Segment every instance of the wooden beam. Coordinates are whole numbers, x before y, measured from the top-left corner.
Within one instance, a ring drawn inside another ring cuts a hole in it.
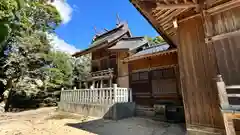
[[[240,85],[229,85],[231,86],[226,86],[226,89],[240,89]]]
[[[240,29],[232,32],[225,33],[210,37],[206,38],[205,37],[205,42],[208,43],[216,41],[227,38],[234,36],[240,35]]]
[[[211,15],[212,15],[222,12],[235,8],[239,6],[240,4],[240,0],[232,0],[223,4],[221,4],[217,6],[211,8],[206,11]]]
[[[219,134],[220,135],[225,134],[225,133],[224,129],[215,128],[203,126],[198,125],[194,125],[186,123],[187,132],[188,131],[198,132],[198,135],[200,135],[201,132],[203,135],[215,134],[215,135]]]
[[[173,18],[177,17],[179,15],[184,12],[188,10],[189,9],[178,9],[174,11],[169,15],[167,16],[169,17],[166,17],[160,20],[159,22],[161,25],[165,25],[167,23],[171,22],[172,23]]]
[[[158,16],[166,12],[166,9],[162,9],[164,10],[160,10],[154,14],[153,15],[157,17]]]
[[[166,31],[174,26],[173,25],[172,23],[169,23],[165,25],[164,24],[163,29]]]
[[[219,99],[221,107],[221,109],[227,108],[231,107],[229,105],[229,103],[226,90],[226,86],[223,80],[221,75],[218,75],[216,79],[217,86]],[[225,129],[226,131],[226,135],[236,135],[233,122],[233,119],[227,114],[222,111],[222,115],[224,120]]]
[[[233,119],[228,116],[228,115],[224,113],[222,114],[223,116],[224,122],[226,133],[226,135],[236,135],[235,129],[234,126]]]
[[[168,10],[164,13],[158,16],[153,15],[156,17],[156,20],[159,20],[163,18],[168,15],[176,9],[171,9],[169,10]]]
[[[192,19],[196,17],[201,16],[201,14],[199,13],[197,14],[195,14],[182,19],[178,21],[179,23]]]
[[[189,8],[193,8],[198,7],[198,4],[193,4],[195,3],[191,4],[158,4],[157,2],[157,5],[156,10],[165,9],[176,9]]]
[[[171,3],[167,0],[165,0],[163,1],[167,4],[169,4]]]
[[[226,96],[231,97],[240,97],[240,94],[229,94]]]
[[[159,26],[159,25],[154,16],[148,12],[146,12],[146,10],[147,8],[138,1],[134,0],[132,0],[132,3],[136,8],[146,19],[156,30],[159,33],[161,33],[161,35],[168,44],[172,46],[176,47],[176,46],[172,40],[170,36],[167,35],[164,31],[161,26],[159,27],[155,27],[158,26]],[[140,8],[145,8],[145,10],[144,10]]]
[[[174,4],[178,4],[179,3],[178,0],[173,1],[176,3]]]
[[[226,90],[225,86],[226,87],[221,75],[218,75],[216,79],[217,88],[218,92],[219,99],[221,107],[222,108],[229,108],[229,103]]]
[[[197,4],[197,0],[192,0],[193,2],[193,3]]]
[[[174,28],[177,28],[178,26],[178,22],[176,18],[174,21],[173,19],[173,24]]]

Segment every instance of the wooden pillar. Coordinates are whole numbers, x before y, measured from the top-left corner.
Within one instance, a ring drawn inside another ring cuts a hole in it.
[[[109,80],[109,87],[112,87],[112,78],[113,80],[112,75]]]
[[[93,81],[92,84],[93,88],[95,88],[95,81]]]
[[[79,83],[78,88],[81,89],[82,87],[82,81],[79,81]]]

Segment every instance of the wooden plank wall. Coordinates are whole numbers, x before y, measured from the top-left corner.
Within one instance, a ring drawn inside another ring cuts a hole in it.
[[[213,42],[212,46],[213,45],[215,49],[217,61],[219,72],[223,77],[224,80],[227,85],[239,85],[240,83],[240,36],[236,35],[228,38],[223,39]],[[213,16],[211,18],[213,26],[213,28],[212,26],[213,32],[211,36],[213,36],[229,32],[234,32],[232,31],[240,30],[240,7],[238,7],[225,12],[220,13]]]
[[[117,69],[118,73],[117,84],[120,86],[118,87],[122,87],[129,88],[129,76],[128,67],[128,63],[123,63],[122,60],[127,57],[128,57],[128,52],[118,52],[117,55],[117,59],[118,71]]]
[[[169,65],[175,65],[173,64],[177,65],[178,62],[177,53],[170,53],[172,54],[163,55],[159,55],[154,57],[142,59],[130,62],[130,68],[131,66],[130,72],[135,71],[133,70],[138,70],[151,68],[164,66]]]
[[[193,125],[214,128],[223,128],[223,122],[218,106],[218,100],[217,91],[214,80],[212,78],[216,76],[217,67],[215,57],[213,52],[213,47],[209,46],[205,43],[204,31],[203,24],[201,16],[199,16],[179,24],[178,32],[178,36],[179,41],[178,50],[179,66],[180,72],[180,78],[182,86],[183,99],[184,103],[185,111],[186,122],[188,125]],[[189,126],[187,130],[195,130]]]
[[[156,97],[153,97],[152,94],[152,73],[155,68],[160,68],[163,66],[176,65],[175,69],[176,68],[178,68],[178,64],[177,53],[170,53],[172,54],[161,55],[149,58],[141,59],[133,61],[129,63],[129,70],[130,76],[132,73],[139,72],[148,72],[148,76],[149,76],[147,80],[135,81],[133,82],[129,76],[130,82],[130,86],[133,90],[133,94],[137,94],[141,93],[141,94],[141,95],[136,96],[138,95],[133,96],[134,99],[137,104],[146,105],[153,105],[156,101],[160,99],[163,100],[170,100],[174,101],[179,102],[179,95],[177,94],[167,94]],[[146,94],[142,95],[144,92]]]

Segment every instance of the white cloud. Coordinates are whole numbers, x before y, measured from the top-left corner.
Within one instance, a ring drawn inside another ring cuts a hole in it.
[[[52,3],[53,7],[54,5],[58,11],[59,12],[63,22],[61,23],[66,24],[71,20],[72,16],[73,8],[68,4],[66,0],[56,0]]]
[[[51,45],[52,45],[54,50],[56,50],[64,52],[71,54],[73,54],[80,50],[78,49],[73,45],[67,43],[62,39],[60,38],[56,35],[51,34],[50,36],[49,34],[49,38],[51,41]]]

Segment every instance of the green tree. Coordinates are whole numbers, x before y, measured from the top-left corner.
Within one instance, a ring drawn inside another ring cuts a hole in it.
[[[72,58],[70,55],[63,52],[57,51],[52,51],[47,55],[46,60],[50,62],[49,66],[46,68],[45,69],[45,73],[46,73],[48,78],[47,87],[49,87],[52,89],[60,89],[60,87],[70,87],[72,86],[72,82],[73,66]]]
[[[165,42],[165,40],[160,36],[158,36],[154,38],[153,41],[155,44],[160,44]]]
[[[2,0],[0,3],[1,12],[0,10],[0,22],[5,25],[3,26],[7,28],[8,33],[0,35],[4,40],[0,41],[1,48],[0,52],[1,56],[0,63],[1,69],[0,73],[1,83],[1,96],[4,91],[9,90],[9,97],[11,97],[12,90],[23,89],[28,89],[32,92],[35,88],[30,89],[27,85],[29,81],[33,81],[38,78],[41,79],[43,78],[42,69],[48,64],[45,60],[45,56],[49,53],[50,48],[50,44],[47,38],[46,34],[54,32],[54,29],[59,25],[61,21],[60,16],[55,8],[43,0],[25,1],[23,5],[18,2],[14,0]],[[5,108],[8,109],[8,103]],[[22,85],[25,83],[26,85]]]
[[[73,58],[73,74],[72,79],[73,77],[73,82],[74,86],[81,87],[80,84],[80,82],[82,82],[86,81],[87,78],[85,78],[89,75],[91,68],[91,59],[90,55],[84,55],[86,56],[82,56],[78,58]]]
[[[160,44],[165,42],[165,41],[161,36],[157,36],[153,38],[147,36],[146,35],[145,40],[146,38],[149,43],[151,47],[152,46]]]

